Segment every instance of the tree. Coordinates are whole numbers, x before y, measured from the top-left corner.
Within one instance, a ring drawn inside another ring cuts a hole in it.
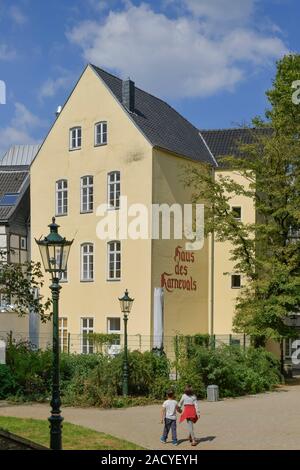
[[[31,309],[38,314],[43,322],[49,321],[49,310],[52,304],[51,300],[48,298],[43,300],[35,295],[36,290],[42,288],[44,284],[43,274],[41,270],[41,263],[27,262],[22,264],[14,263],[7,263],[7,252],[0,251],[0,293],[6,300],[10,299],[13,304],[13,310],[20,316],[27,315]]]
[[[281,340],[295,335],[295,331],[286,325],[286,317],[290,314],[300,311],[300,136],[300,107],[292,103],[292,82],[300,78],[300,55],[289,55],[278,62],[276,75],[272,89],[266,93],[272,108],[266,112],[267,121],[255,118],[256,128],[248,128],[247,132],[251,133],[252,144],[239,144],[239,156],[227,156],[222,162],[224,169],[233,171],[244,177],[244,183],[239,183],[232,177],[232,173],[215,174],[207,166],[205,170],[197,168],[185,174],[185,182],[194,189],[194,201],[206,201],[205,222],[206,234],[214,232],[216,240],[232,242],[231,258],[234,262],[236,271],[241,273],[246,282],[237,300],[234,322],[234,331],[247,333],[262,343],[267,339]],[[256,208],[256,222],[251,224],[243,223],[237,219],[231,209],[230,200],[238,194],[248,198]]]

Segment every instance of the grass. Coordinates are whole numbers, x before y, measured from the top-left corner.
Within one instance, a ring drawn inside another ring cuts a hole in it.
[[[80,426],[65,422],[63,424],[63,450],[139,450],[143,448],[128,441],[124,441],[115,437]],[[10,417],[4,417],[0,416],[0,428],[44,446],[49,447],[49,423],[45,420],[25,419]]]

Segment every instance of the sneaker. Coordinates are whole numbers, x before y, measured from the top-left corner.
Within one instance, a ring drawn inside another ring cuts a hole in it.
[[[160,438],[160,442],[166,444],[166,440],[162,437]]]
[[[176,446],[178,445],[178,441],[177,440],[175,441],[176,440],[172,441],[172,443],[175,447]]]

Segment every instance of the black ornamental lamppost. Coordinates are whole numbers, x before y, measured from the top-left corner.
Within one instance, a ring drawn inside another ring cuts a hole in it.
[[[66,272],[70,248],[73,242],[67,240],[59,235],[58,230],[59,226],[55,222],[54,217],[51,224],[49,225],[50,231],[49,235],[43,239],[37,240],[45,271],[50,273],[52,278],[52,283],[50,287],[52,293],[53,313],[53,346],[52,369],[52,385],[51,416],[49,417],[50,427],[50,448],[53,450],[62,450],[62,423],[63,419],[60,408],[61,404],[60,393],[60,376],[59,353],[59,294],[61,287],[59,283],[62,273]]]
[[[123,396],[128,396],[128,378],[129,374],[128,359],[128,353],[127,332],[127,328],[128,316],[131,310],[134,299],[130,298],[127,288],[123,297],[119,299],[121,310],[123,314],[124,326],[124,351],[123,374],[123,383],[122,387],[123,391]]]

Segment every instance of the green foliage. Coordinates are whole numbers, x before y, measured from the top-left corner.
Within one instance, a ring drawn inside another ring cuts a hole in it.
[[[1,363],[0,368],[0,399],[5,399],[15,392],[16,388],[16,383],[13,375],[10,369],[7,365]]]
[[[48,298],[44,299],[36,298],[35,291],[42,288],[44,284],[44,280],[40,262],[27,262],[22,264],[18,263],[7,263],[6,258],[7,254],[0,250],[0,294],[3,294],[7,299],[11,299],[14,306],[14,310],[21,316],[26,315],[32,309],[38,314],[44,323],[50,319],[49,311],[53,302]]]
[[[269,131],[266,130],[266,124],[256,118],[254,122],[262,128],[244,130],[249,133],[251,144],[239,145],[239,156],[229,156],[223,159],[224,168],[232,172],[218,173],[215,179],[209,167],[186,170],[185,183],[193,188],[195,202],[206,201],[205,222],[206,234],[214,232],[216,241],[231,242],[231,259],[234,263],[234,270],[243,275],[244,285],[237,300],[234,330],[256,337],[263,337],[277,340],[294,336],[294,330],[286,325],[286,318],[290,314],[300,311],[300,141],[300,106],[292,103],[292,82],[300,78],[300,55],[289,55],[278,62],[277,74],[272,89],[267,94],[272,107],[267,114]],[[256,211],[256,221],[250,222],[237,220],[231,208],[231,202],[234,198],[242,196]],[[235,175],[239,173],[245,179],[239,180],[231,176],[233,171]]]
[[[225,345],[212,350],[203,348],[199,348],[192,362],[193,369],[202,379],[205,389],[209,384],[219,385],[220,397],[238,396],[263,392],[271,389],[281,381],[280,369],[279,362],[269,353],[262,349],[253,349],[251,348],[244,350],[236,346],[227,346]]]
[[[159,400],[164,400],[168,390],[173,389],[179,399],[187,384],[191,384],[199,399],[205,397],[207,385],[214,383],[220,387],[221,396],[235,396],[269,390],[281,380],[278,370],[278,361],[263,349],[249,349],[245,351],[236,346],[225,346],[214,349],[194,343],[189,349],[188,356],[184,347],[176,362],[178,374],[177,381],[170,379],[171,364],[167,357],[149,352],[142,353],[137,351],[129,352],[129,397],[122,398],[123,361],[124,357],[122,353],[113,358],[102,354],[80,355],[61,354],[61,390],[63,404],[73,406],[99,406],[107,408],[140,405]],[[31,351],[29,343],[16,343],[12,342],[7,349],[7,366],[0,367],[0,399],[14,396],[15,400],[32,400],[36,401],[49,400],[51,393],[51,385],[52,355],[51,351]],[[182,336],[182,345],[186,346]]]
[[[29,343],[25,342],[19,343],[10,343],[7,348],[7,363],[14,378],[17,390],[16,391],[17,396],[23,397],[28,400],[42,400],[49,397],[50,383],[51,383],[52,357],[51,352],[47,350],[45,351],[32,351]]]

